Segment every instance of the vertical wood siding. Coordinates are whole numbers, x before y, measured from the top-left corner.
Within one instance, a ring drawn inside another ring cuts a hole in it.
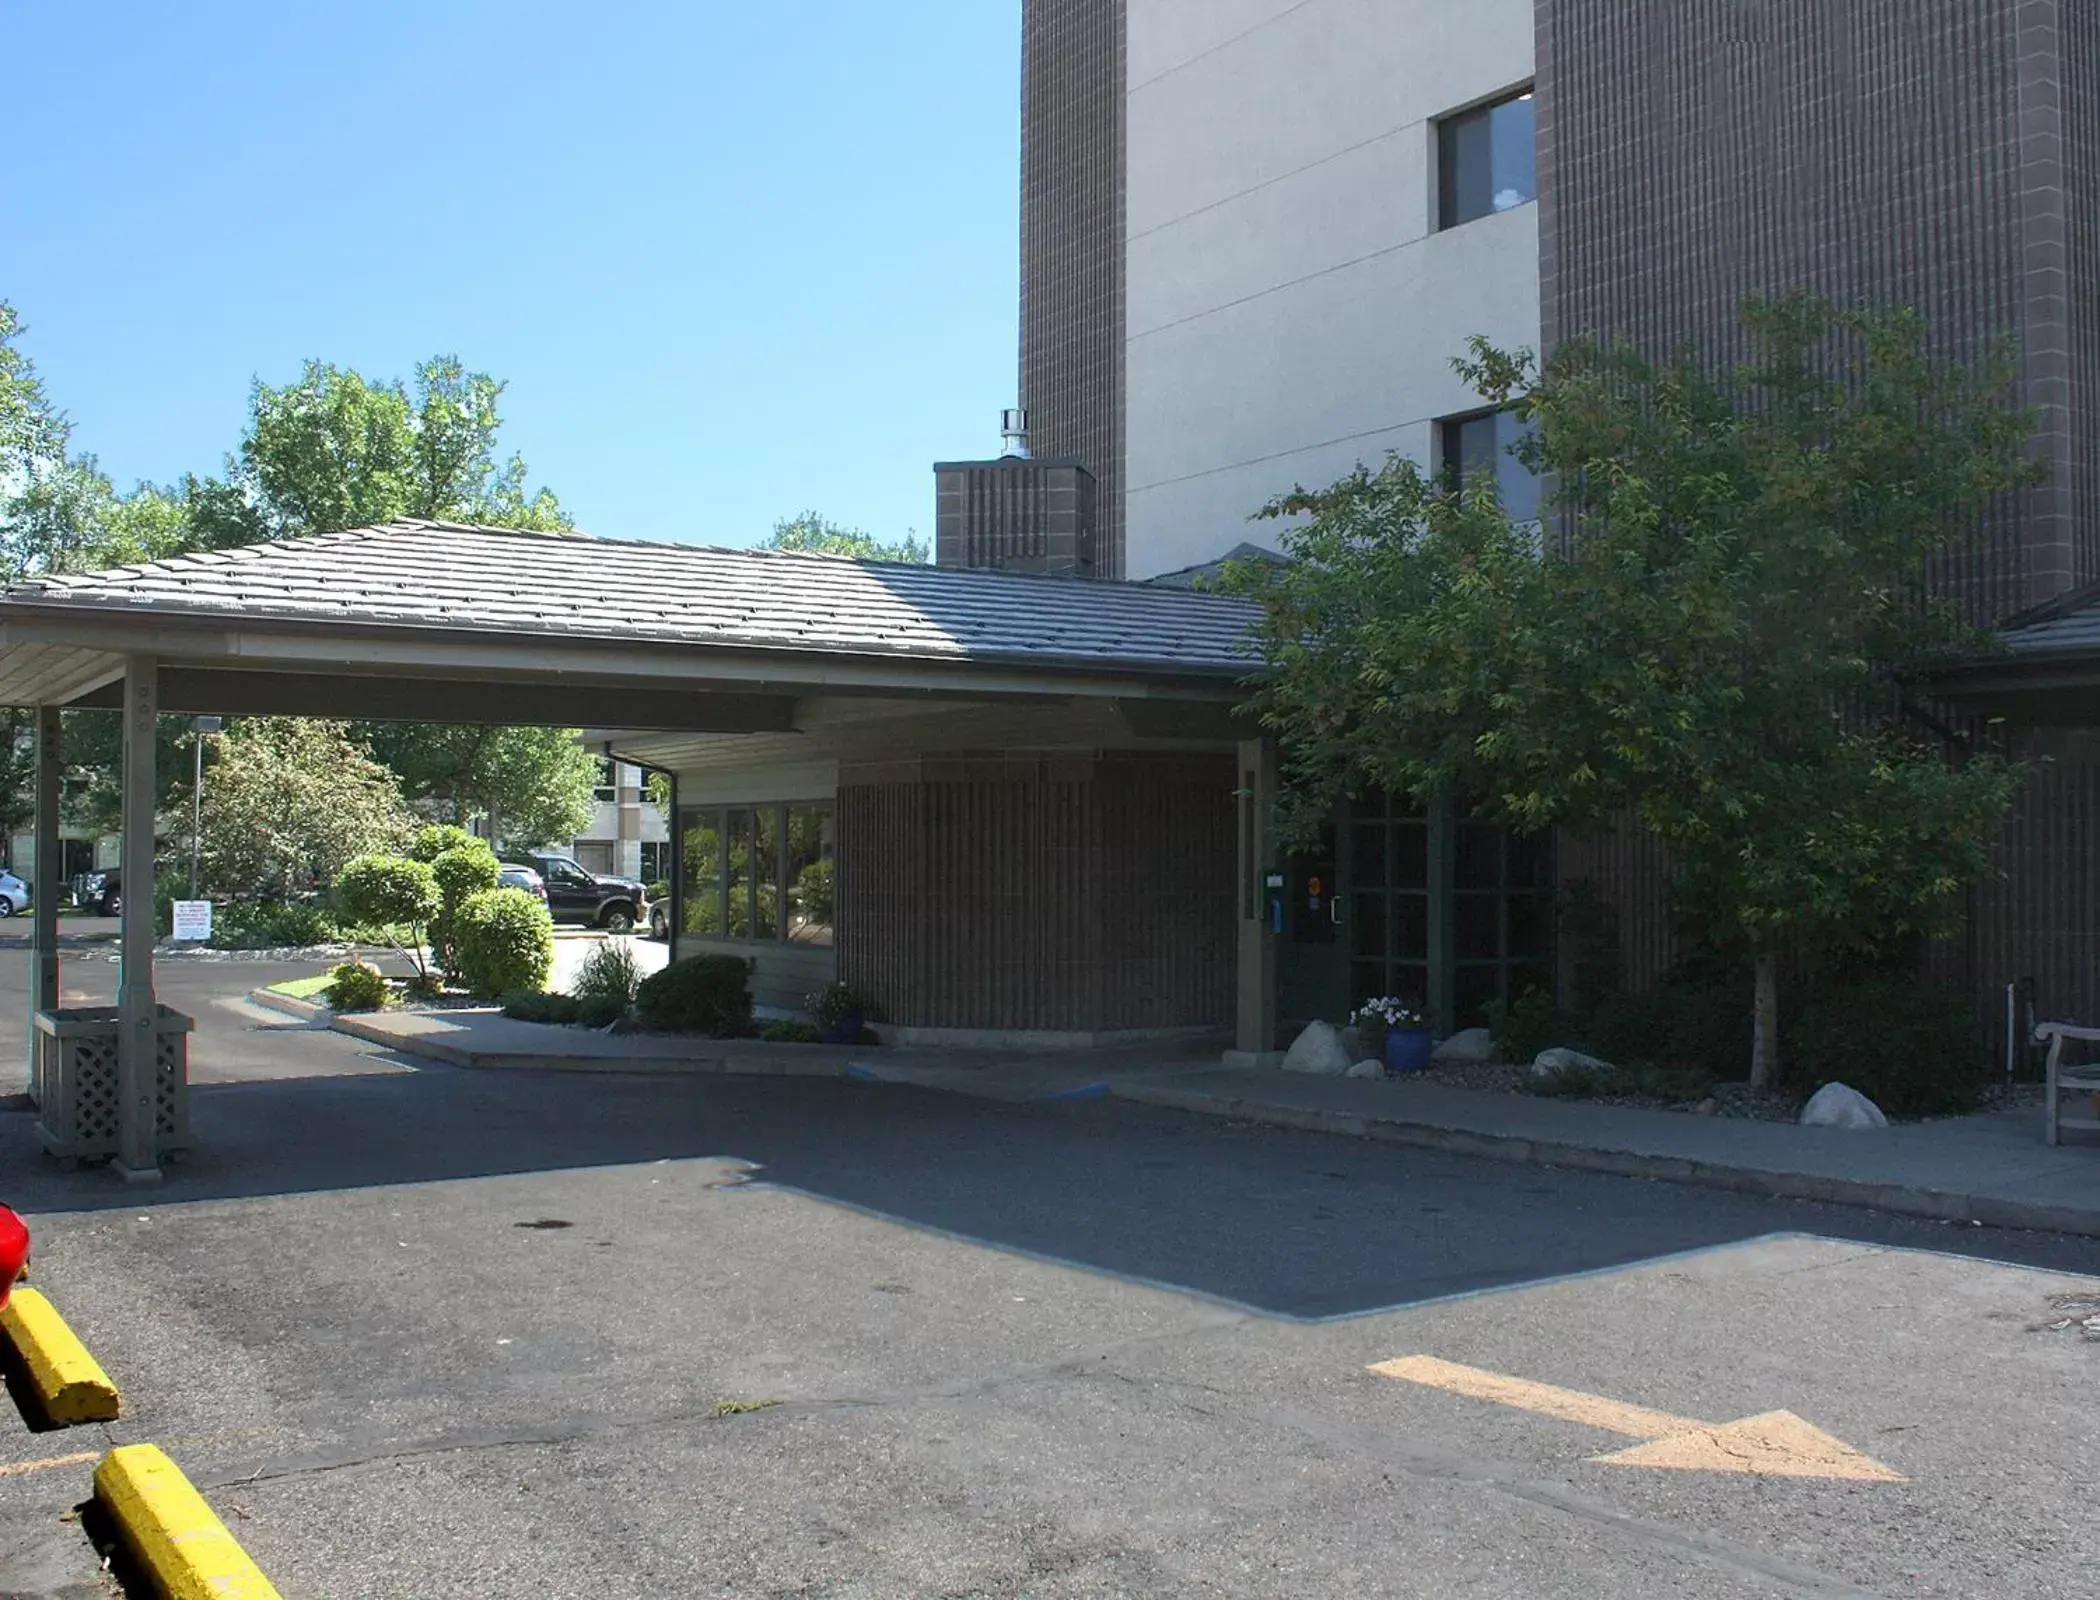
[[[1230,759],[1115,754],[1099,756],[956,756],[844,771],[838,788],[841,975],[876,1001],[892,1022],[914,1026],[1087,1032],[1228,1022],[1233,1001],[1233,768]]]

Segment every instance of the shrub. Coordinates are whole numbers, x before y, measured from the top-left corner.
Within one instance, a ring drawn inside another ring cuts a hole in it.
[[[751,964],[740,957],[711,953],[672,963],[641,982],[636,995],[636,1008],[643,1025],[657,1030],[704,1032],[717,1037],[741,1037],[751,1032],[752,1002],[748,986]]]
[[[568,995],[535,990],[518,990],[506,994],[501,1002],[504,1015],[518,1020],[561,1025],[576,1020],[579,1008],[577,1002]]]
[[[251,949],[312,946],[331,942],[338,936],[335,921],[324,908],[311,902],[236,901],[215,907],[212,944],[221,948]]]
[[[1721,983],[1691,979],[1664,979],[1640,994],[1616,994],[1602,1001],[1588,1023],[1586,1043],[1598,1054],[1616,1063],[1638,1063],[1685,1071],[1695,1071],[1722,1082],[1740,1080],[1748,1075],[1752,1035],[1751,986],[1746,977],[1742,982]]]
[[[596,943],[580,965],[572,987],[579,1000],[611,1002],[621,1014],[632,1004],[640,981],[640,973],[631,947],[625,939],[609,940]]]
[[[1983,1098],[1989,1071],[1986,1039],[1972,1000],[1951,986],[1905,977],[1883,976],[1817,985],[1803,991],[1788,1016],[1783,995],[1779,1053],[1784,1081],[1805,1095],[1832,1081],[1841,1081],[1864,1093],[1891,1116],[1922,1116],[1973,1111]]]
[[[768,1024],[759,1035],[764,1042],[804,1044],[821,1042],[822,1032],[816,1025],[806,1020],[797,1018],[778,1020]]]
[[[429,863],[409,856],[370,854],[355,858],[345,866],[334,884],[337,902],[348,922],[373,927],[404,926],[419,935],[440,909],[440,894],[435,875]]]
[[[382,1008],[386,1003],[387,989],[385,979],[377,968],[360,961],[343,962],[330,970],[331,982],[325,992],[328,1004],[336,1011],[347,1012],[375,1011]]]
[[[646,898],[652,902],[668,899],[670,895],[670,885],[668,880],[659,880],[645,886]]]
[[[441,981],[436,975],[425,970],[412,975],[403,984],[404,997],[421,1002],[435,1001],[441,997],[443,991]]]
[[[293,901],[266,907],[264,925],[272,945],[306,947],[332,942],[338,935],[337,922],[325,907],[312,901]]]
[[[807,998],[806,1006],[817,1025],[826,1032],[836,1029],[855,1016],[865,1018],[868,1011],[866,1004],[851,987],[841,982],[835,982]]]
[[[431,824],[418,829],[412,838],[408,848],[409,857],[425,863],[434,863],[438,856],[458,848],[479,844],[486,847],[486,843],[462,827],[448,824]]]
[[[628,1004],[609,995],[578,996],[575,1005],[575,1021],[584,1028],[605,1029],[626,1016]]]
[[[1514,1003],[1506,1003],[1498,998],[1488,1002],[1485,1009],[1497,1056],[1504,1061],[1530,1062],[1540,1051],[1567,1043],[1584,1032],[1543,990],[1529,987]]]
[[[449,975],[463,976],[464,970],[458,944],[457,923],[461,909],[470,897],[496,888],[500,882],[500,866],[486,842],[469,837],[466,843],[443,851],[430,864],[440,897],[440,907],[429,928],[443,968]]]
[[[511,991],[543,988],[553,965],[554,947],[552,925],[546,908],[532,894],[517,888],[489,888],[468,896],[457,911],[453,933],[461,978],[472,993],[491,998]]]

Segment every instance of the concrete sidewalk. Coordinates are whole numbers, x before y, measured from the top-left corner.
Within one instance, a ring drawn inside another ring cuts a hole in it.
[[[1531,1095],[1469,1091],[1409,1080],[1356,1081],[1252,1069],[1220,1069],[1160,1080],[1117,1080],[1110,1089],[1118,1098],[1258,1123],[1364,1137],[1484,1157],[1704,1185],[1752,1193],[1855,1205],[1941,1220],[2100,1235],[2100,1145],[2045,1145],[2039,1110],[1986,1113],[1866,1132],[1608,1106]]]
[[[517,1021],[491,1008],[338,1014],[317,1003],[259,989],[249,999],[260,1005],[402,1053],[466,1068],[601,1072],[712,1072],[745,1075],[845,1077],[944,1090],[1011,1102],[1100,1097],[1109,1094],[1111,1078],[1137,1083],[1203,1070],[1216,1062],[1215,1046],[1143,1044],[1091,1050],[1051,1050],[786,1044],[639,1033],[619,1034]]]
[[[827,1047],[642,1034],[610,1034],[515,1021],[491,1009],[334,1015],[335,1030],[397,1051],[464,1067],[579,1072],[651,1072],[840,1077],[915,1086],[1017,1103],[1109,1097],[1248,1122],[1375,1139],[1467,1155],[1858,1206],[1940,1220],[2100,1236],[2100,1146],[2045,1146],[2038,1110],[1990,1113],[1860,1132],[1629,1108],[1521,1094],[1468,1091],[1417,1080],[1350,1080],[1216,1066],[1216,1048],[1199,1042],[1138,1044],[1082,1050]],[[259,990],[255,1001],[303,1018],[331,1019],[326,1008]]]

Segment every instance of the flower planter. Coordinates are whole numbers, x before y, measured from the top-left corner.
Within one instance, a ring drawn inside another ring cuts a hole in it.
[[[118,1153],[119,1109],[118,1063],[119,1008],[106,1006],[40,1011],[35,1016],[36,1045],[33,1075],[40,1113],[36,1131],[46,1151],[63,1162],[109,1159]],[[194,1026],[193,1019],[160,1004],[155,1029],[156,1098],[157,1110],[154,1144],[157,1157],[180,1153],[189,1147],[187,1084],[187,1036]]]
[[[860,1010],[855,1009],[841,1015],[825,1029],[820,1042],[829,1045],[850,1045],[859,1043],[864,1026],[864,1016]]]
[[[1425,1028],[1393,1028],[1388,1031],[1384,1039],[1383,1052],[1386,1069],[1389,1075],[1403,1075],[1423,1071],[1430,1065],[1434,1043],[1432,1030]]]

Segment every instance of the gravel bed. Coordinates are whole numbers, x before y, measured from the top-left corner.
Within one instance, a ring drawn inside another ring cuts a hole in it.
[[[1746,1082],[1714,1085],[1707,1097],[1696,1099],[1637,1094],[1566,1096],[1590,1103],[1749,1120],[1792,1123],[1798,1119],[1803,1099],[1790,1091],[1753,1091]],[[1414,1078],[1444,1086],[1481,1092],[1534,1093],[1528,1066],[1500,1062],[1435,1064]],[[2040,1084],[1998,1082],[1987,1091],[1980,1111],[2024,1110],[2041,1106],[2044,1092]],[[1926,1121],[1934,1118],[1896,1118],[1892,1121]]]

